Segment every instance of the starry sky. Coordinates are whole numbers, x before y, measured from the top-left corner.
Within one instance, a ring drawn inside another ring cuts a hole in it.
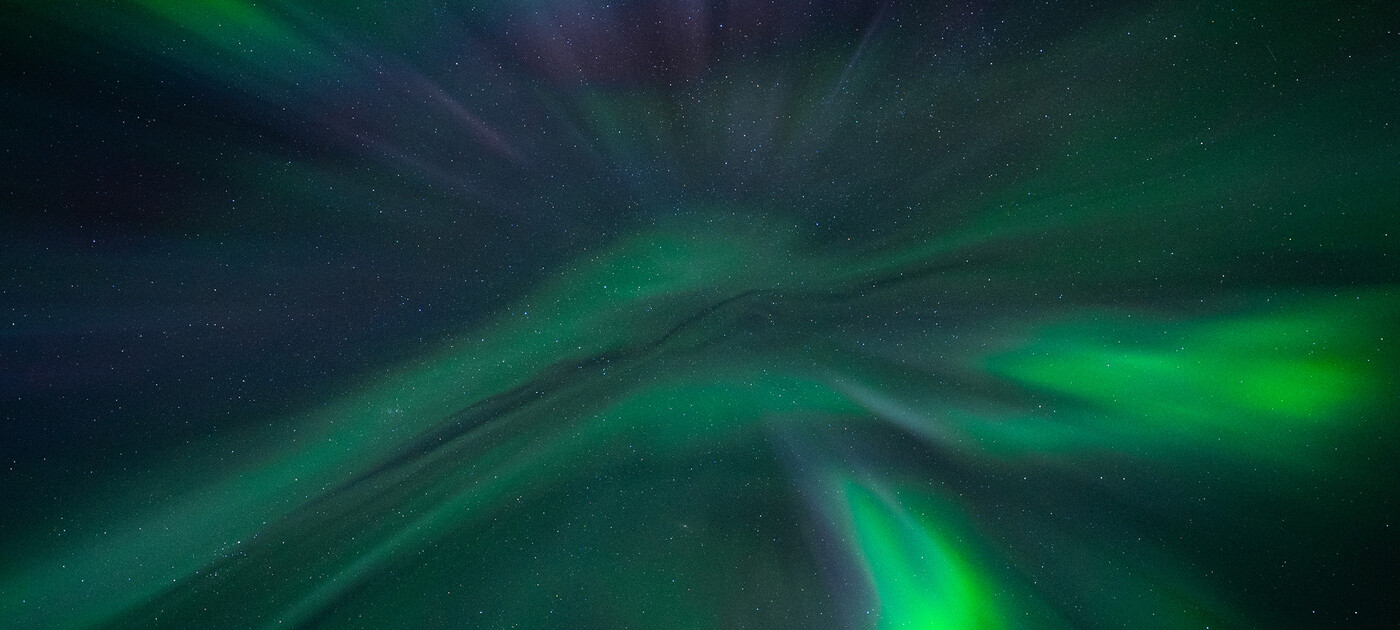
[[[599,629],[1388,628],[1400,623],[1400,396],[1400,7],[1388,1],[663,0],[0,0],[0,628],[556,628]]]

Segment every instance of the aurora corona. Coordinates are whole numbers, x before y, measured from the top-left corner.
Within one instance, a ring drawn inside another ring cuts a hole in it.
[[[0,201],[5,209],[0,308],[0,628],[1392,628],[1400,618],[1395,595],[1400,281],[1396,183],[1400,181],[1400,39],[1390,3],[901,1],[595,0],[340,2],[325,0],[134,0],[67,3],[9,0],[0,38]]]

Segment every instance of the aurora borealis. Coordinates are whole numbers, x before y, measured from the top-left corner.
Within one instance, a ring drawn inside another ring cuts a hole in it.
[[[1390,3],[1259,2],[576,0],[346,2],[329,0],[7,0],[0,32],[0,518],[0,628],[1388,628],[1400,623],[1400,426],[1400,9]]]

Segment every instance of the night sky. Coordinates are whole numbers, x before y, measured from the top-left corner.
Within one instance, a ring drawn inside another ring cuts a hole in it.
[[[0,628],[553,628],[590,629],[1393,628],[1400,624],[1400,72],[1400,5],[1387,1],[494,0],[0,0]]]

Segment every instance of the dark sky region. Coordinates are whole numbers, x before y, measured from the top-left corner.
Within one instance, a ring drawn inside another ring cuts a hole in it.
[[[1398,624],[1400,387],[1400,7],[1391,2],[549,0],[353,2],[322,0],[4,0],[0,34],[0,628],[857,628],[1392,628]]]

